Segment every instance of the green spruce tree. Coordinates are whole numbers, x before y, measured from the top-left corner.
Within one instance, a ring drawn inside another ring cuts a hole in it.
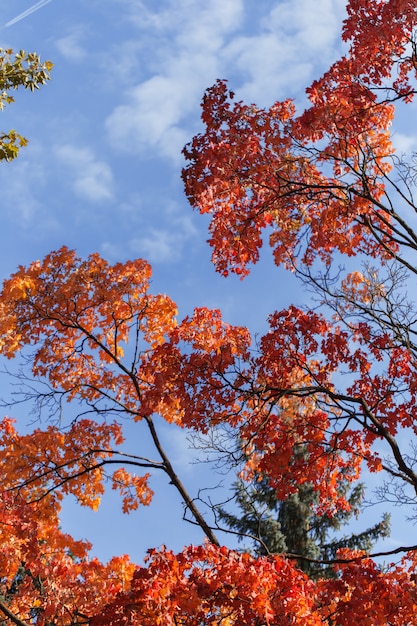
[[[310,578],[330,577],[335,576],[332,568],[321,561],[325,562],[335,558],[338,550],[343,547],[354,549],[369,551],[378,539],[388,536],[390,531],[389,514],[384,514],[380,522],[360,533],[339,536],[339,532],[353,517],[358,517],[364,496],[364,487],[360,483],[351,489],[348,481],[340,486],[340,494],[346,496],[350,492],[348,499],[350,510],[346,511],[338,510],[333,517],[316,515],[317,496],[311,485],[303,485],[285,501],[280,501],[266,479],[260,479],[248,484],[241,480],[233,483],[234,499],[240,511],[234,513],[228,512],[222,506],[217,509],[218,519],[231,530],[237,533],[240,541],[250,540],[250,546],[245,548],[258,555],[285,553],[305,557],[298,559],[298,565]]]

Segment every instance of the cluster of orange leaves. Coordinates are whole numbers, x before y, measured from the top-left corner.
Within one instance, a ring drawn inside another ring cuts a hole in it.
[[[387,624],[394,626],[404,626],[413,614],[417,601],[415,583],[416,562],[404,562],[385,574],[369,559],[338,564],[339,578],[334,580],[313,582],[286,559],[280,556],[258,558],[209,544],[187,547],[177,555],[166,549],[150,550],[143,567],[132,565],[127,556],[115,557],[105,564],[87,556],[90,546],[87,542],[76,541],[60,531],[56,509],[52,506],[48,511],[26,503],[20,496],[3,493],[0,500],[0,536],[2,543],[0,593],[0,606],[5,605],[22,624],[59,625],[123,626],[129,624],[174,626],[229,625],[319,626],[337,615],[337,624],[350,626],[352,618],[360,609],[364,625]],[[351,559],[352,554],[348,551],[339,555]]]
[[[167,297],[148,293],[149,266],[141,260],[110,266],[96,254],[83,261],[64,248],[19,271],[5,283],[1,296],[3,353],[10,357],[27,344],[34,346],[32,374],[44,378],[63,404],[73,399],[84,400],[99,414],[118,411],[138,422],[156,412],[169,422],[204,433],[222,421],[239,430],[241,441],[250,441],[253,452],[247,468],[248,472],[259,471],[268,476],[281,496],[293,492],[303,482],[313,483],[321,497],[321,508],[347,505],[336,494],[341,476],[354,480],[359,476],[361,459],[366,458],[377,435],[348,428],[338,431],[338,412],[330,413],[319,407],[320,389],[325,402],[333,391],[332,375],[346,365],[355,376],[346,394],[366,397],[370,407],[377,403],[381,419],[394,435],[399,426],[413,426],[416,390],[414,365],[407,358],[407,351],[391,344],[389,337],[382,334],[369,338],[370,328],[362,322],[349,334],[320,315],[293,307],[270,316],[270,330],[259,342],[259,356],[253,357],[249,349],[251,339],[247,329],[225,325],[218,310],[196,309],[193,315],[177,323],[175,304]],[[18,436],[9,420],[4,420],[1,435],[3,475],[11,482],[18,476],[21,492],[35,500],[50,492],[55,500],[70,492],[83,504],[97,509],[107,478],[124,495],[124,511],[149,503],[152,494],[147,483],[149,473],[139,477],[119,468],[110,477],[105,473],[124,440],[120,423],[83,418],[75,420],[64,430],[59,424]],[[393,376],[402,385],[408,385],[409,397],[400,404],[392,387]],[[298,444],[308,441],[308,459],[292,454]],[[372,360],[380,364],[387,359],[386,375],[373,373]]]
[[[84,505],[97,508],[107,479],[121,492],[125,512],[151,501],[147,472],[138,477],[122,466],[123,431],[116,418],[111,424],[101,417],[111,412],[142,423],[156,413],[169,422],[204,433],[221,422],[235,428],[249,455],[246,477],[258,472],[267,477],[282,498],[306,481],[319,493],[319,511],[325,515],[348,504],[336,492],[341,478],[357,479],[364,459],[373,472],[381,469],[381,460],[371,447],[384,432],[394,436],[400,427],[416,428],[417,370],[406,348],[364,322],[353,323],[349,332],[318,314],[293,307],[270,316],[270,330],[260,339],[258,354],[253,354],[248,330],[224,324],[219,312],[197,308],[192,316],[178,323],[175,304],[165,295],[149,293],[150,266],[142,260],[111,266],[96,254],[83,261],[65,247],[27,268],[22,267],[4,284],[0,299],[0,352],[10,359],[27,347],[34,351],[32,375],[46,383],[45,399],[52,398],[64,409],[71,400],[84,402],[95,418],[76,418],[68,425],[60,423],[20,435],[7,417],[0,425],[1,612],[12,611],[15,623],[112,625],[137,624],[252,626],[350,624],[360,616],[362,624],[414,624],[417,601],[415,586],[417,561],[414,554],[384,572],[361,554],[340,553],[337,579],[312,582],[283,556],[257,558],[208,544],[186,548],[177,556],[167,550],[151,551],[143,567],[134,566],[123,556],[105,565],[88,557],[89,544],[72,540],[59,529],[60,499],[70,493]],[[272,227],[271,241],[276,261],[291,266],[303,248],[302,261],[310,265],[317,257],[330,264],[333,253],[382,255],[395,250],[386,216],[378,212],[392,153],[389,132],[396,98],[411,100],[410,73],[415,74],[415,58],[408,51],[416,17],[416,0],[350,0],[343,38],[351,44],[350,51],[307,90],[312,105],[298,117],[291,101],[277,103],[267,110],[238,103],[223,81],[208,90],[203,103],[203,119],[208,129],[184,149],[190,164],[183,173],[190,204],[212,216],[210,241],[217,270],[247,275],[249,265],[258,260],[263,228]],[[379,429],[351,427],[341,420],[344,399],[365,399],[370,412],[377,412]],[[345,294],[366,303],[371,293],[364,277],[353,274],[344,283]],[[340,393],[332,386],[335,372],[348,370],[350,385]],[[383,233],[378,241],[367,227],[370,221]],[[378,102],[378,88],[383,86],[389,96]],[[112,474],[105,473],[112,462],[120,463]]]
[[[54,502],[46,501],[40,506],[27,503],[20,495],[5,491],[0,494],[0,541],[2,547],[0,557],[0,601],[22,622],[35,623],[44,626],[48,624],[79,624],[88,623],[85,618],[103,609],[109,598],[128,588],[135,568],[126,555],[112,558],[106,565],[95,558],[89,558],[90,543],[83,541],[76,541],[60,530],[58,513],[59,509]]]
[[[98,616],[92,622],[92,626],[104,626],[110,623],[119,626],[135,623],[151,626],[158,624],[170,626],[220,626],[286,626],[290,624],[297,626],[320,626],[324,623],[352,626],[352,616],[359,615],[364,625],[387,624],[391,626],[404,626],[414,615],[417,597],[413,578],[416,564],[404,562],[385,574],[369,559],[338,564],[339,576],[338,580],[313,582],[281,556],[255,558],[246,553],[240,554],[230,550],[206,544],[198,547],[191,546],[176,555],[166,549],[149,551],[145,566],[136,571],[129,591],[121,594]],[[352,558],[350,551],[342,552],[339,556]]]
[[[341,626],[350,626],[353,616],[360,612],[364,626],[386,624],[404,626],[414,614],[417,601],[415,582],[416,561],[406,562],[384,573],[369,559],[352,561],[352,552],[340,553],[350,561],[338,564],[339,576],[336,580],[314,582],[282,556],[256,558],[210,544],[186,547],[179,555],[165,549],[150,550],[143,566],[134,566],[126,556],[116,557],[105,564],[88,557],[89,543],[74,540],[60,531],[55,508],[41,511],[18,496],[3,493],[0,500],[0,538],[2,542],[0,596],[0,612],[5,605],[14,617],[13,623],[23,624],[36,623],[40,626],[86,624],[93,626],[140,624],[144,626],[217,626],[221,625],[319,626],[325,623],[333,624],[335,617]]]

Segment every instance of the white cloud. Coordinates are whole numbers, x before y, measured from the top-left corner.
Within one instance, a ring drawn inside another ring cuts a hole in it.
[[[299,57],[314,49],[319,52],[334,45],[334,39],[340,35],[340,21],[346,4],[345,0],[317,0],[313,3],[309,0],[285,0],[278,3],[271,12],[268,18],[264,23],[265,28],[280,35],[286,35],[287,39],[291,38],[292,42],[299,47]]]
[[[65,144],[56,147],[54,152],[60,162],[68,168],[72,175],[70,181],[76,194],[85,199],[94,202],[109,200],[113,197],[113,177],[111,169],[107,163],[96,158],[93,152],[88,148],[82,148],[73,145]]]
[[[62,55],[65,58],[69,60],[78,62],[84,60],[87,54],[87,52],[81,43],[82,36],[83,36],[78,28],[71,32],[67,35],[56,40],[55,44],[58,50]]]
[[[242,0],[210,0],[200,6],[198,11],[195,7],[195,0],[184,0],[182,4],[182,11],[178,12],[178,2],[172,2],[171,9],[176,16],[176,42],[182,49],[194,52],[201,50],[208,52],[217,52],[223,46],[225,36],[236,31],[241,24],[244,6]]]
[[[272,33],[264,33],[256,37],[244,37],[238,38],[231,42],[226,51],[229,62],[238,70],[243,80],[243,84],[239,85],[237,90],[239,98],[249,102],[255,102],[259,105],[266,106],[281,98],[291,97],[299,90],[301,85],[307,85],[312,72],[312,63],[308,57],[294,59],[294,51],[289,51],[287,43]]]
[[[180,258],[178,247],[175,244],[175,240],[179,238],[174,236],[167,230],[151,228],[148,235],[130,240],[129,246],[132,251],[152,262],[150,263],[175,261]]]
[[[100,247],[105,257],[111,259],[123,258],[131,256],[144,258],[153,264],[175,263],[182,260],[186,249],[197,237],[197,231],[192,222],[192,217],[173,214],[169,209],[157,219],[161,226],[149,224],[144,228],[137,228],[138,232],[145,231],[139,236],[132,237],[125,241],[123,249],[112,242],[106,242]]]
[[[399,157],[402,155],[409,155],[417,151],[417,136],[412,134],[406,135],[400,132],[394,132],[392,135],[392,141],[395,149]]]
[[[264,105],[271,104],[278,99],[299,94],[322,69],[320,63],[336,57],[345,0],[283,0],[272,8],[238,0],[209,0],[197,8],[195,0],[169,1],[158,3],[157,9],[149,1],[131,0],[119,0],[128,6],[130,18],[137,28],[143,48],[135,54],[145,56],[150,74],[124,92],[120,102],[105,121],[109,139],[116,150],[144,153],[148,150],[178,161],[181,149],[192,134],[187,126],[205,89],[218,78],[228,78],[240,97]],[[238,35],[245,27],[245,36]]]
[[[161,228],[155,227],[151,227],[146,234],[139,237],[132,238],[129,242],[129,247],[132,253],[145,258],[154,264],[157,263],[177,262],[182,259],[186,245],[196,236],[197,232],[191,220],[188,216],[181,216],[171,220],[167,215],[166,226]]]
[[[133,151],[139,147],[150,146],[167,155],[178,155],[182,145],[186,142],[186,137],[178,126],[182,114],[187,107],[186,94],[184,87],[184,79],[180,87],[174,77],[155,76],[131,90],[128,104],[118,106],[108,118],[106,124],[112,144],[119,148],[129,151]]]
[[[224,50],[228,65],[237,69],[243,83],[238,89],[239,97],[263,105],[269,105],[278,99],[298,96],[310,82],[322,72],[321,61],[326,65],[340,54],[340,30],[345,2],[344,0],[318,0],[314,3],[309,0],[282,0],[268,14],[264,15],[255,31],[242,37],[235,37]]]
[[[19,216],[19,220],[23,226],[27,226],[31,224],[35,215],[37,214],[40,208],[39,200],[33,194],[34,185],[37,178],[36,170],[40,169],[33,163],[20,157],[19,161],[13,169],[13,176],[10,176],[8,172],[3,171],[1,177],[6,179],[2,185],[2,201],[3,209],[11,216],[14,214]]]
[[[234,30],[240,22],[243,16],[244,0],[208,0],[204,3],[197,4],[194,0],[159,0],[157,6],[154,0],[118,0],[127,7],[130,21],[136,25],[138,29],[146,34],[151,32],[154,37],[161,33],[164,37],[167,33],[177,33],[180,38],[187,33],[189,42],[197,36],[198,43],[202,43],[209,33],[211,41],[215,35],[230,30]]]
[[[152,148],[158,153],[177,160],[182,147],[190,136],[184,127],[187,116],[194,111],[203,91],[220,74],[219,52],[225,42],[225,36],[238,28],[242,16],[243,0],[210,0],[197,11],[194,0],[185,0],[179,4],[171,1],[164,9],[159,6],[157,12],[148,11],[143,3],[131,3],[131,10],[136,9],[141,18],[138,22],[146,44],[148,35],[143,25],[154,31],[153,49],[143,49],[142,54],[152,55],[151,65],[155,73],[124,93],[124,103],[118,105],[108,117],[106,123],[110,141],[115,148],[135,152]]]
[[[50,207],[46,207],[42,199],[43,190],[49,185],[49,169],[45,159],[46,153],[41,144],[32,140],[28,148],[22,149],[17,159],[10,163],[2,163],[0,170],[0,183],[2,191],[2,210],[3,228],[7,229],[5,225],[6,220],[13,224],[17,224],[24,230],[29,229],[33,233],[41,231],[44,237],[57,229],[57,221],[55,215],[49,212]]]

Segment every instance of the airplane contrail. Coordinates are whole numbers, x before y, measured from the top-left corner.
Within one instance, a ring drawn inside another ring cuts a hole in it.
[[[4,27],[8,27],[18,22],[23,19],[52,1],[53,0],[40,0],[29,8],[23,12],[18,15],[14,18],[6,23]]]

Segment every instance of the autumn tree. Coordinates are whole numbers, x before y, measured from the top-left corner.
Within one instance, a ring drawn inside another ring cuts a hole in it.
[[[389,133],[397,101],[406,104],[413,100],[415,65],[415,2],[350,2],[342,36],[350,45],[350,51],[307,89],[311,106],[298,116],[291,101],[277,102],[268,111],[234,101],[234,95],[221,80],[207,92],[202,106],[206,132],[196,137],[183,151],[190,163],[184,173],[187,194],[193,206],[211,215],[210,238],[216,269],[226,275],[230,270],[244,277],[259,256],[262,229],[269,228],[274,258],[314,288],[323,304],[323,312],[292,307],[270,314],[268,333],[259,341],[259,353],[239,383],[247,404],[252,402],[256,408],[242,427],[242,440],[250,442],[253,452],[249,470],[266,474],[279,495],[289,495],[297,483],[311,481],[322,500],[323,510],[344,505],[336,490],[341,474],[357,479],[364,461],[372,472],[384,469],[390,477],[417,489],[413,458],[403,452],[396,438],[399,431],[414,429],[415,379],[414,308],[402,289],[416,272],[411,253],[416,249],[416,236],[412,227],[413,203],[413,161],[407,165],[396,157]],[[289,419],[286,414],[295,397],[299,405],[299,419]],[[344,255],[350,259],[346,274],[333,265]],[[301,444],[308,448],[307,461],[292,451]],[[361,266],[365,259],[373,259],[376,265]],[[352,272],[352,256],[357,260]],[[338,376],[347,370],[349,377]]]
[[[10,554],[2,581],[5,599],[0,609],[11,623],[64,624],[264,625],[346,626],[359,619],[363,625],[402,626],[416,622],[417,547],[411,544],[384,553],[401,555],[401,561],[382,569],[367,552],[343,548],[331,560],[337,577],[313,581],[296,566],[297,555],[250,556],[220,546],[212,527],[186,489],[161,444],[155,417],[202,435],[219,426],[232,431],[246,461],[240,476],[244,481],[262,475],[282,502],[307,485],[315,492],[315,514],[331,517],[350,509],[349,498],[340,488],[344,480],[354,484],[365,468],[388,476],[381,495],[415,506],[417,487],[414,448],[404,448],[404,438],[413,441],[416,431],[417,357],[415,304],[406,291],[417,271],[413,256],[417,243],[414,222],[414,164],[397,158],[389,136],[396,109],[413,101],[416,69],[416,0],[350,0],[342,34],[349,51],[307,89],[310,105],[299,115],[291,101],[278,102],[266,110],[237,101],[224,80],[216,83],[203,98],[204,129],[184,150],[188,163],[183,176],[191,205],[211,217],[210,238],[216,270],[245,276],[258,258],[268,228],[275,261],[315,289],[317,301],[311,309],[292,306],[270,314],[268,331],[255,343],[247,329],[226,325],[219,312],[201,308],[181,321],[176,319],[176,306],[167,296],[150,292],[150,266],[141,260],[110,265],[96,254],[83,261],[65,247],[19,270],[4,283],[0,298],[0,352],[9,359],[23,353],[31,367],[26,394],[52,419],[48,426],[22,435],[7,417],[1,422],[0,457],[4,542]],[[83,506],[98,507],[106,481],[120,492],[125,512],[150,502],[152,495],[148,482],[150,472],[163,471],[184,501],[188,514],[208,539],[202,546],[189,546],[176,555],[166,549],[150,550],[144,566],[116,566],[116,587],[105,586],[113,578],[101,563],[91,569],[82,546],[73,553],[71,539],[61,537],[55,521],[62,497],[72,493]],[[123,450],[123,424],[125,419],[148,430],[155,449],[152,457]],[[80,580],[88,591],[82,602],[78,592]],[[49,530],[45,521],[48,511],[54,512]],[[17,575],[18,594],[10,594]],[[347,270],[338,267],[345,257]]]

